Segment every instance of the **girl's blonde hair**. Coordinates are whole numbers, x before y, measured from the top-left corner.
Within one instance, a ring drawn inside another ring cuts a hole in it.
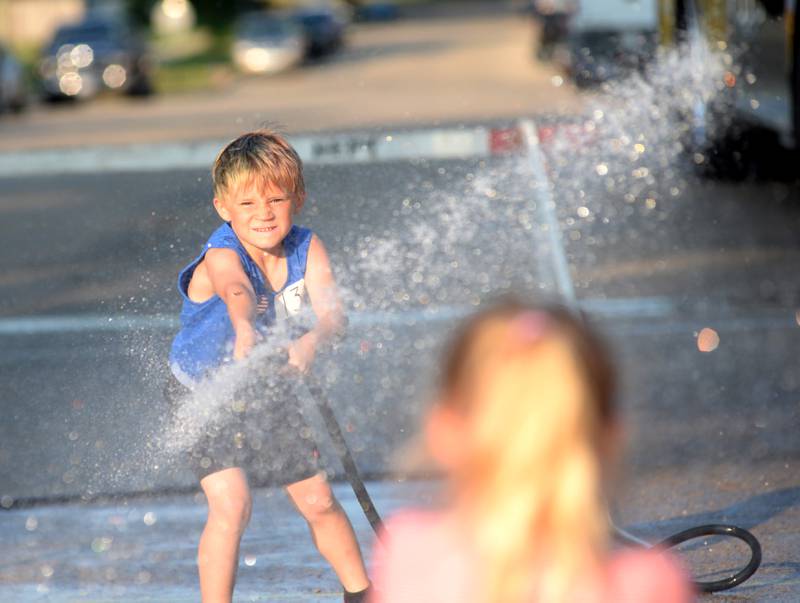
[[[212,169],[212,177],[215,195],[222,198],[234,188],[252,182],[262,187],[267,187],[272,182],[288,193],[295,194],[301,201],[305,199],[305,188],[302,161],[295,150],[282,135],[271,129],[264,128],[241,135],[223,148],[215,159]]]
[[[534,600],[552,602],[579,597],[574,588],[579,574],[597,569],[606,544],[609,528],[601,491],[601,460],[614,419],[612,371],[604,345],[581,322],[563,309],[535,307],[508,301],[476,315],[463,326],[452,342],[444,367],[441,402],[464,415],[468,428],[463,469],[454,477],[458,491],[469,501],[476,549],[482,559],[486,593],[481,599],[493,603],[511,603]]]

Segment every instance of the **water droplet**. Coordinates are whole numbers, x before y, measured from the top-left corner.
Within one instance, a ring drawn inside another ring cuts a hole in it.
[[[107,551],[111,548],[113,540],[111,537],[98,537],[92,540],[91,546],[92,550],[96,553],[102,553]]]
[[[608,171],[608,167],[605,163],[601,163],[596,165],[595,169],[597,174],[601,176],[607,175]]]
[[[143,521],[146,525],[150,526],[154,525],[157,521],[157,517],[155,513],[153,512],[146,512],[143,517]]]
[[[47,564],[41,566],[40,571],[42,575],[46,578],[48,578],[52,577],[54,573],[54,569],[51,565]]]
[[[563,85],[564,81],[563,77],[559,75],[556,75],[551,77],[551,84],[556,87],[559,87]]]
[[[699,351],[707,353],[712,352],[719,346],[720,340],[718,333],[713,329],[706,327],[699,332],[697,338],[697,346]]]
[[[590,211],[587,207],[583,206],[582,206],[577,209],[577,215],[582,218],[586,218],[590,215]]]
[[[34,516],[30,516],[26,519],[25,526],[26,530],[31,531],[33,531],[37,529],[38,525],[38,521]]]
[[[254,555],[247,555],[244,557],[244,561],[247,566],[251,567],[256,565],[257,557]]]

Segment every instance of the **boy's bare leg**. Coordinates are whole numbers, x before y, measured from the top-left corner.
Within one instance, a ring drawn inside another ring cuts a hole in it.
[[[203,478],[200,483],[208,502],[208,516],[206,525],[200,540],[198,552],[198,564],[202,603],[231,603],[238,565],[239,549],[241,537],[250,517],[252,501],[245,473],[241,468],[231,468],[216,472]]]
[[[311,478],[291,484],[286,489],[290,498],[309,525],[315,545],[321,554],[331,565],[345,589],[350,592],[358,592],[368,587],[369,581],[359,546],[348,518],[335,498],[327,481],[321,473]]]

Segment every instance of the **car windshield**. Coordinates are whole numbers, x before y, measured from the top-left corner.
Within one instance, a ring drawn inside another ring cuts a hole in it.
[[[283,36],[291,34],[293,29],[290,23],[285,20],[269,17],[253,17],[243,21],[238,27],[239,35],[244,37],[255,36]]]
[[[311,14],[301,14],[300,19],[305,25],[310,26],[319,26],[328,24],[332,20],[330,15],[322,13],[315,13]]]
[[[113,29],[110,25],[104,24],[94,24],[90,25],[82,25],[66,27],[59,30],[52,45],[58,47],[65,44],[101,42],[106,42],[113,39]]]

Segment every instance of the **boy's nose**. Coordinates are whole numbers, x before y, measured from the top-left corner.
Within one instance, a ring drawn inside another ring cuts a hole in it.
[[[270,204],[266,203],[259,207],[258,217],[264,219],[271,219],[274,217],[274,213]]]

